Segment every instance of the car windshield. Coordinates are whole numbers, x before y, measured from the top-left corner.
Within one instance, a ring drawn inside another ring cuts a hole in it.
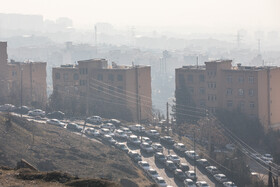
[[[147,163],[142,163],[142,166],[145,167],[149,167],[149,164]]]
[[[190,186],[195,184],[193,183],[195,182],[190,181],[186,183]]]
[[[153,170],[150,170],[149,173],[153,175],[157,175],[157,171]]]

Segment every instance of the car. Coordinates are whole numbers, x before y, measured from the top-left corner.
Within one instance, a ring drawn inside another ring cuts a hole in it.
[[[188,170],[190,171],[186,171],[185,174],[186,174],[188,178],[192,179],[194,181],[198,180],[197,179],[196,173],[192,170]]]
[[[120,127],[122,124],[119,120],[115,119],[111,119],[106,122],[109,123],[110,123],[117,127]]]
[[[159,177],[155,178],[156,185],[157,184],[161,187],[167,187],[167,185],[165,181],[162,177]]]
[[[123,127],[119,130],[121,130],[128,136],[132,135],[132,132],[128,129],[130,128],[124,127]]]
[[[17,109],[16,108],[14,105],[10,104],[5,104],[0,106],[0,111],[5,112],[12,112]]]
[[[146,131],[146,135],[151,138],[156,139],[157,139],[161,136],[160,135],[157,131],[158,130],[153,129],[151,130]]]
[[[166,160],[165,164],[165,168],[170,171],[172,172],[177,169],[177,168],[174,162],[170,160]]]
[[[129,157],[131,157],[133,161],[138,162],[138,161],[142,161],[141,155],[135,151],[131,151],[128,153]]]
[[[187,163],[180,163],[178,167],[180,169],[184,172],[188,171],[189,169],[189,167]]]
[[[198,157],[200,156],[196,153],[194,152],[196,151],[191,150],[190,151],[186,151],[185,153],[188,158],[192,159],[192,160],[200,158]]]
[[[204,168],[211,165],[209,163],[207,160],[208,159],[199,159],[197,160],[196,161],[199,166],[200,166]]]
[[[145,130],[145,128],[141,125],[139,124],[135,124],[137,125],[133,125],[129,126],[130,130],[136,132],[144,132]]]
[[[115,130],[115,126],[111,123],[105,123],[107,124],[103,124],[99,127],[102,128],[106,128],[110,130],[110,131],[114,131]]]
[[[222,183],[227,181],[228,180],[226,176],[225,175],[220,173],[221,174],[216,174],[212,176],[219,182]]]
[[[158,143],[154,143],[153,145],[152,143],[152,146],[155,152],[163,152],[163,146],[162,145]]]
[[[68,123],[67,125],[67,129],[72,130],[70,131],[81,132],[83,129],[84,128],[75,123]]]
[[[176,178],[181,181],[184,181],[186,178],[186,174],[180,169],[176,169],[174,172],[174,178]]]
[[[105,128],[101,128],[99,132],[101,135],[110,135],[111,133],[110,129]]]
[[[89,136],[96,137],[100,136],[100,133],[98,132],[99,131],[93,128],[88,128],[85,130],[85,134]]]
[[[219,170],[214,166],[208,166],[204,168],[212,175],[218,174],[219,172]]]
[[[189,179],[185,179],[184,182],[185,187],[196,187],[196,184],[192,181],[194,180]]]
[[[129,151],[127,147],[124,143],[118,142],[120,143],[116,143],[116,147],[117,147],[123,151],[127,153],[129,152],[127,151]]]
[[[67,126],[66,125],[66,124],[56,119],[49,119],[51,120],[47,120],[46,123],[48,124],[55,125],[63,127]]]
[[[155,179],[155,178],[159,177],[159,175],[156,170],[155,170],[151,168],[148,170],[147,169],[147,173],[154,181]]]
[[[267,160],[272,162],[273,160],[273,156],[272,158],[271,154],[264,154],[262,157],[262,159]]]
[[[138,138],[138,137],[134,135],[130,135],[128,139],[128,142],[134,145],[140,145],[141,143],[141,142]]]
[[[63,112],[59,111],[53,111],[55,112],[48,113],[46,116],[47,118],[52,119],[57,119],[61,120],[64,119],[65,115]]]
[[[12,111],[18,114],[28,114],[28,113],[31,109],[30,108],[26,106],[21,106],[23,107],[19,107]]]
[[[122,139],[127,139],[127,134],[122,131],[122,130],[119,129],[115,131],[115,137]]]
[[[261,155],[257,153],[254,153],[250,155],[255,159],[255,160],[260,161],[262,156],[263,155]]]
[[[197,187],[210,187],[207,183],[206,181],[197,181],[196,183]]]
[[[29,111],[28,114],[30,116],[39,116],[44,117],[45,115],[45,111],[44,111],[40,109],[34,109],[36,110]]]
[[[157,161],[163,163],[165,163],[166,159],[167,158],[163,155],[164,154],[160,152],[156,152],[154,156],[156,162]]]
[[[187,151],[187,150],[186,146],[182,143],[176,143],[173,145],[173,149],[176,151],[185,153],[184,152],[186,151]]]
[[[153,142],[149,139],[151,138],[145,137],[140,137],[140,141],[143,142],[145,142],[151,145],[152,143]]]
[[[160,138],[160,142],[171,145],[172,145],[176,142],[169,136],[165,136]]]
[[[223,182],[223,186],[226,187],[237,187],[234,182],[228,181],[227,182]]]
[[[113,137],[107,134],[105,135],[104,135],[103,139],[113,145],[117,144],[116,143],[116,142],[113,138]]]
[[[145,171],[149,170],[150,168],[150,166],[148,162],[144,161],[139,161],[138,163],[141,168]]]
[[[172,161],[176,164],[179,165],[180,163],[180,159],[177,155],[173,154],[174,155],[169,155],[167,156],[167,160],[171,160]]]
[[[90,116],[92,117],[88,117],[86,120],[87,123],[97,124],[101,124],[102,122],[102,118],[99,116]]]
[[[144,142],[141,144],[140,145],[141,150],[146,152],[149,153],[153,153],[154,151],[154,150],[149,143],[145,142]]]

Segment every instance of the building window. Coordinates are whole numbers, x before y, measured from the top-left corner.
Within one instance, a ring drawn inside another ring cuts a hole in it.
[[[208,84],[208,88],[216,88],[216,83],[214,82],[209,82]]]
[[[114,75],[113,74],[109,74],[108,77],[108,78],[110,81],[114,81]]]
[[[216,95],[209,94],[208,97],[208,101],[216,101]]]
[[[85,68],[85,74],[88,74],[88,68]]]
[[[254,78],[255,77],[252,76],[248,77],[248,79],[249,83],[253,84],[254,82]]]
[[[227,81],[228,83],[232,83],[232,76],[227,76]]]
[[[227,95],[232,95],[232,89],[231,88],[227,88],[226,96]]]
[[[249,89],[249,96],[254,96],[254,90],[253,89]]]
[[[205,93],[205,88],[201,87],[200,89],[199,87],[199,93],[202,95],[206,94]]]
[[[78,80],[79,78],[78,74],[76,72],[73,76],[74,81],[75,80]]]
[[[17,74],[16,70],[15,72],[14,70],[12,73],[12,76],[16,76]]]
[[[118,81],[123,81],[123,76],[122,75],[118,75],[117,77]]]
[[[194,94],[194,88],[193,87],[189,87],[189,92],[190,94]]]
[[[232,100],[228,100],[227,103],[227,107],[232,107],[233,105],[233,101]]]
[[[245,106],[245,102],[244,101],[240,101],[239,103],[239,107],[241,111],[244,111]]]
[[[250,102],[249,106],[250,106],[251,109],[254,109],[255,107],[255,103],[254,102]]]
[[[244,83],[244,77],[239,77],[238,80],[239,83]]]
[[[243,96],[244,94],[244,90],[243,89],[239,89],[238,92],[239,96]]]
[[[200,100],[200,107],[205,107],[206,105],[206,104],[205,100]]]
[[[68,81],[68,73],[64,73],[63,76],[64,81]]]
[[[193,80],[193,75],[188,75],[188,80],[187,78],[188,82],[191,82],[192,84]]]
[[[199,76],[199,80],[200,82],[204,82],[205,80],[205,78],[203,74],[200,74]]]
[[[55,73],[55,77],[56,79],[60,79],[60,73]]]
[[[87,80],[80,80],[80,86],[84,86],[87,85]]]
[[[97,79],[101,81],[103,80],[103,75],[102,74],[98,74]]]

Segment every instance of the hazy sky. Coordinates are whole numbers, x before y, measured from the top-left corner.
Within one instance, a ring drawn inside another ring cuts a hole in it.
[[[163,27],[171,26],[175,27],[192,26],[199,29],[205,29],[221,31],[227,31],[240,28],[255,29],[280,30],[280,0],[136,0],[61,0],[1,0],[0,13],[7,13],[38,14],[43,15],[45,19],[50,19],[54,20],[59,17],[68,17],[73,19],[75,26],[84,27],[88,27],[97,22],[108,22],[113,24],[125,26],[125,25]]]

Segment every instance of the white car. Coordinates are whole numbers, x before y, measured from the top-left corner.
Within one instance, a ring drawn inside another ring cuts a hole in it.
[[[198,180],[197,179],[196,173],[192,170],[187,171],[185,172],[188,178],[192,179],[194,181]]]
[[[148,170],[147,171],[148,175],[154,180],[155,180],[155,178],[159,177],[159,176],[156,170],[155,170],[151,168]]]
[[[214,177],[217,181],[222,183],[227,181],[228,180],[226,176],[223,174],[215,174]]]
[[[121,130],[128,136],[132,135],[132,132],[128,129],[130,128],[124,127],[122,127]]]
[[[157,177],[156,179],[155,177],[155,182],[161,187],[167,187],[167,185],[165,181],[162,177]]]
[[[262,157],[262,159],[267,160],[272,162],[273,160],[273,156],[272,158],[271,154],[264,154]]]
[[[105,128],[101,128],[103,129],[100,129],[100,134],[103,135],[109,135],[111,133],[110,129]]]
[[[145,129],[142,125],[138,124],[134,125],[132,125],[129,127],[131,131],[140,132],[144,132],[145,130]]]
[[[192,181],[194,180],[189,179],[185,179],[184,181],[185,187],[196,187],[196,184]]]
[[[92,128],[87,128],[85,131],[85,132],[88,136],[92,136],[95,137],[100,136],[100,134],[96,129]]]
[[[179,165],[180,163],[180,158],[176,155],[168,155],[167,158],[167,160],[171,160],[172,161],[176,164]]]
[[[174,150],[178,151],[183,152],[187,151],[186,146],[182,143],[175,143],[173,146]]]
[[[30,111],[29,110],[28,115],[31,116],[41,116],[41,117],[45,116],[45,111],[43,111],[39,109],[34,109],[36,110]]]
[[[205,167],[208,172],[213,175],[220,173],[219,172],[219,170],[214,166],[209,166]]]
[[[237,187],[234,182],[228,181],[227,182],[223,182],[223,186],[226,187]]]
[[[116,141],[112,138],[113,137],[107,134],[105,135],[103,136],[105,137],[103,137],[106,142],[107,140],[110,144],[115,145],[116,143]]]
[[[190,151],[186,151],[185,153],[188,158],[192,159],[192,160],[200,158],[198,157],[200,156],[196,153],[194,152],[196,151],[191,150]]]
[[[207,183],[206,181],[200,181],[196,182],[197,187],[210,187]]]
[[[127,139],[127,134],[123,132],[123,131],[118,129],[118,130],[115,131],[115,137],[123,139]]]
[[[145,142],[141,144],[140,145],[141,150],[146,151],[144,152],[150,153],[154,152],[154,150],[149,143]]]
[[[148,162],[144,161],[139,161],[138,163],[141,168],[146,171],[150,169],[150,166]]]
[[[107,124],[103,124],[102,123],[101,128],[106,128],[112,131],[114,131],[115,127],[112,123],[105,123]]]
[[[147,136],[151,138],[159,138],[160,136],[161,135],[157,132],[158,131],[153,129],[151,130],[146,131]]]
[[[55,125],[63,127],[67,126],[66,125],[66,124],[56,119],[49,119],[51,120],[47,120],[46,123],[48,124]]]
[[[137,138],[138,137],[134,135],[130,135],[128,139],[128,143],[129,142],[132,144],[136,145],[140,145],[141,143],[141,141]]]
[[[151,138],[146,137],[142,137],[142,139],[140,136],[140,140],[142,140],[142,143],[145,142],[151,145],[152,143],[153,142],[149,139]]]
[[[99,116],[90,116],[92,117],[88,117],[86,120],[86,122],[96,124],[98,124],[102,123],[102,118]]]

